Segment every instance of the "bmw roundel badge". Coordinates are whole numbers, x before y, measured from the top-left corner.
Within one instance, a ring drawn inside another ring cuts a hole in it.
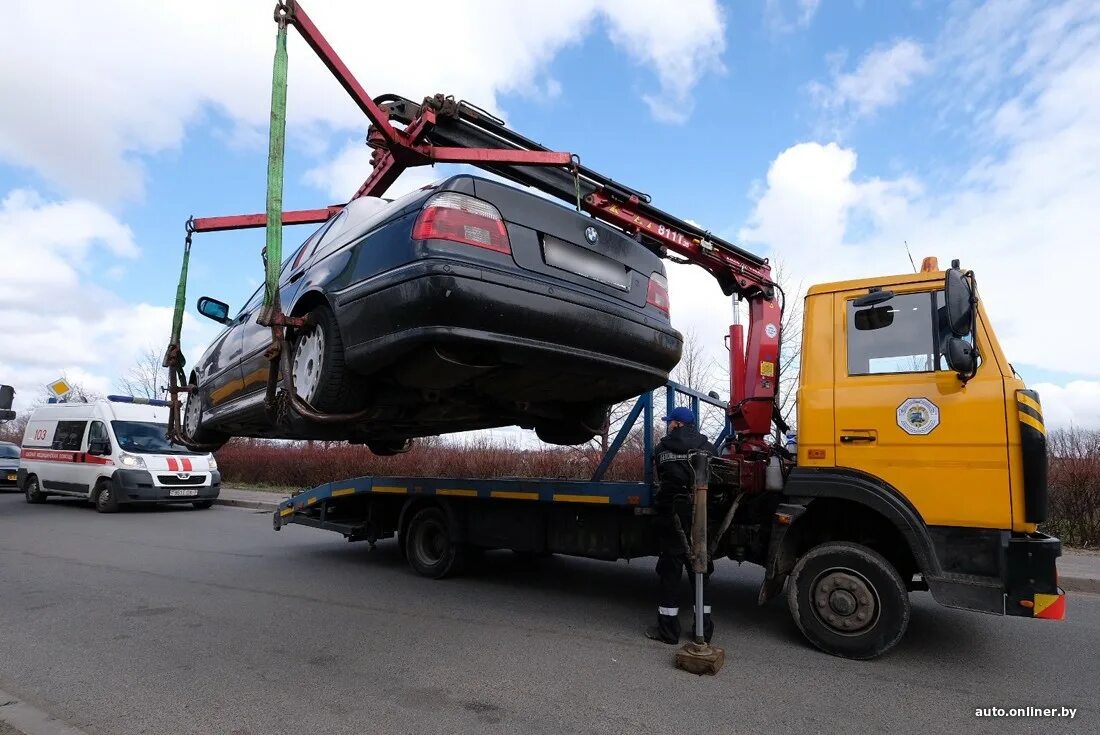
[[[597,243],[598,239],[598,232],[596,228],[592,226],[588,226],[585,231],[585,237],[588,242],[592,244]]]

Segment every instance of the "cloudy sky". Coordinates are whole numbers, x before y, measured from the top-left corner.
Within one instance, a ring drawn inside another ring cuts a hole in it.
[[[976,272],[1001,342],[1020,374],[1041,392],[1049,423],[1100,426],[1100,340],[1089,305],[1100,263],[1100,5],[1093,1],[877,2],[862,0],[657,1],[605,0],[423,2],[410,23],[403,4],[314,0],[305,7],[372,94],[394,91],[413,98],[443,90],[495,111],[524,133],[651,194],[655,203],[782,263],[793,284],[908,271],[907,242],[915,257],[959,258]],[[164,349],[186,217],[263,210],[273,26],[270,0],[165,2],[16,0],[7,4],[0,59],[0,381],[16,385],[22,406],[62,372],[106,393],[145,348]],[[292,31],[286,205],[308,208],[345,200],[367,174],[366,121]],[[239,306],[259,284],[262,231],[200,236],[195,245],[189,303],[205,293]],[[717,359],[730,308],[708,277],[672,266],[673,322],[697,333]],[[192,356],[215,332],[215,325],[188,312],[184,348]],[[418,170],[397,185],[404,189],[447,172]],[[288,229],[289,244],[309,234]]]

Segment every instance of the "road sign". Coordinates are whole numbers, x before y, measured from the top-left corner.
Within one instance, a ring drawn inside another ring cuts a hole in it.
[[[46,385],[46,390],[58,399],[64,399],[72,391],[72,387],[64,378],[60,378]]]

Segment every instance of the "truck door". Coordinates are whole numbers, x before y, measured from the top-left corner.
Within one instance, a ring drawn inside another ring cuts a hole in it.
[[[860,470],[889,483],[907,498],[929,525],[998,528],[1011,528],[1009,469],[1003,380],[979,320],[977,341],[984,362],[966,386],[947,365],[942,353],[948,337],[942,289],[923,283],[895,288],[893,297],[879,303],[861,306],[855,301],[868,293],[865,289],[838,294],[834,316],[835,350],[834,419],[837,465]]]

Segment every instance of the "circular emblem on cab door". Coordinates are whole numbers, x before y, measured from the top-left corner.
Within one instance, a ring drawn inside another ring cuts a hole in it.
[[[597,243],[598,239],[598,230],[592,226],[588,226],[585,231],[585,237],[588,242],[593,244]]]
[[[911,435],[926,435],[933,431],[939,424],[940,419],[938,407],[927,398],[908,398],[897,408],[897,424],[902,430]]]

